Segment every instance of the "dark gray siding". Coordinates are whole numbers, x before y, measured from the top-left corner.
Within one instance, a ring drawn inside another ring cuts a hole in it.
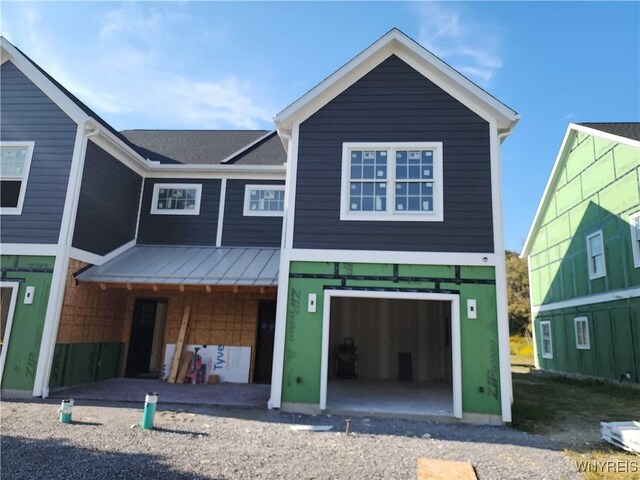
[[[0,141],[33,141],[35,144],[23,207],[21,215],[1,215],[0,241],[4,243],[39,243],[52,244],[58,241],[73,154],[77,124],[72,120],[10,61],[6,61],[0,68]]]
[[[138,234],[138,244],[177,245],[215,245],[219,207],[221,181],[217,179],[154,179],[146,178],[145,182]],[[157,183],[190,183],[203,185],[199,215],[154,215],[150,214],[153,191],[153,186]]]
[[[295,214],[294,247],[299,248],[464,252],[493,252],[489,124],[398,58],[393,56],[386,60],[304,122],[300,128]],[[412,222],[340,221],[340,187],[342,142],[375,142],[443,141],[444,222]]]
[[[89,140],[87,148],[72,246],[103,256],[135,238],[135,234],[142,178],[93,142]]]
[[[279,247],[281,243],[282,225],[282,217],[243,216],[245,188],[246,184],[271,185],[284,185],[284,181],[231,180],[227,180],[222,242],[222,246],[262,246]]]

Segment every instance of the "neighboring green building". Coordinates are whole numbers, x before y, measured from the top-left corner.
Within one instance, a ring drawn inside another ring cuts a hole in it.
[[[522,258],[528,256],[536,367],[545,370],[623,381],[640,382],[640,123],[588,123],[569,126],[523,249]]]

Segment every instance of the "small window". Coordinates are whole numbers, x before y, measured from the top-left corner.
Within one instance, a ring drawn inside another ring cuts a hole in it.
[[[589,277],[591,279],[597,279],[606,276],[606,269],[603,235],[601,230],[586,237],[588,261]]]
[[[629,220],[631,231],[632,246],[634,263],[635,268],[640,268],[640,212],[637,212],[629,217]]]
[[[343,143],[343,157],[341,213],[341,220],[439,221],[443,221],[442,194],[442,143],[399,143],[378,144],[370,143]]]
[[[246,185],[245,189],[244,216],[283,216],[284,208],[284,197],[285,193],[283,185]]]
[[[31,160],[34,148],[34,142],[1,142],[0,147],[0,213],[17,215],[21,214],[25,195]]]
[[[588,321],[588,317],[575,317],[574,320],[575,329],[576,345],[577,349],[590,349],[590,343]]]
[[[151,214],[178,215],[199,215],[202,189],[202,184],[154,184]]]
[[[551,325],[550,321],[541,321],[540,324],[541,335],[541,339],[542,357],[549,359],[553,358],[552,337],[551,329]]]

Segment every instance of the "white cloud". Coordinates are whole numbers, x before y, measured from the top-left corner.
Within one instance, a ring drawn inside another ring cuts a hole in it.
[[[258,98],[257,92],[251,81],[225,72],[214,74],[201,72],[212,65],[193,66],[184,60],[177,31],[180,27],[198,37],[207,39],[208,45],[213,46],[218,35],[208,28],[198,31],[192,27],[199,22],[173,7],[150,7],[127,4],[122,7],[105,12],[99,17],[97,33],[84,45],[67,49],[65,57],[51,40],[53,32],[47,33],[47,25],[37,10],[26,8],[17,11],[19,18],[10,23],[25,26],[12,32],[14,43],[38,63],[63,85],[117,128],[259,128],[271,123],[271,111]],[[213,55],[205,61],[212,62]]]
[[[432,3],[422,3],[419,8],[420,30],[418,41],[434,54],[451,64],[455,68],[479,84],[484,86],[488,85],[498,70],[502,67],[503,61],[499,52],[499,38],[495,31],[491,28],[469,19],[466,11],[458,5],[450,4]]]

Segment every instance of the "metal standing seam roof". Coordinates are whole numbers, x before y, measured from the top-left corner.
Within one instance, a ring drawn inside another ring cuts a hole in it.
[[[76,280],[83,282],[118,283],[134,283],[190,285],[251,286],[277,286],[280,249],[274,248],[167,246],[135,246],[125,252],[103,264],[89,268],[76,276]]]

